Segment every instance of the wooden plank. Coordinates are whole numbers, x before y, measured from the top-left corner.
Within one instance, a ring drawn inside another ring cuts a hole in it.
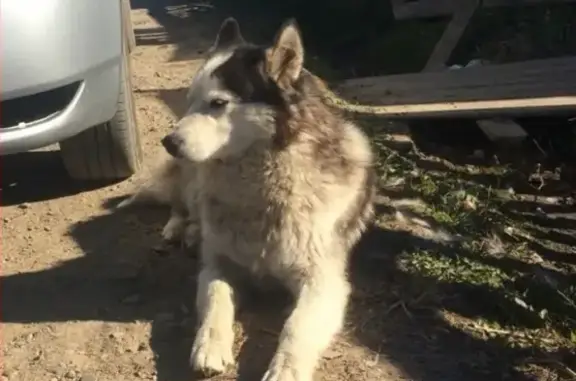
[[[365,104],[362,108],[371,105],[378,107],[368,107],[377,114],[397,116],[461,116],[505,114],[514,115],[537,112],[543,110],[562,110],[576,107],[576,57],[558,58],[488,66],[473,67],[439,72],[407,74],[379,77],[369,77],[344,81],[337,88],[337,92],[346,99]]]
[[[521,126],[511,119],[503,118],[492,118],[490,119],[482,119],[475,121],[478,126],[490,140],[495,141],[519,142],[526,138],[528,134]]]
[[[479,0],[470,0],[466,1],[460,0],[458,9],[456,9],[452,19],[446,28],[442,36],[434,48],[432,53],[425,66],[424,71],[434,71],[443,69],[464,32],[470,20],[474,14],[479,4]]]
[[[458,6],[459,0],[422,0],[406,2],[399,0],[392,0],[393,12],[397,20],[404,20],[418,18],[430,18],[435,17],[448,16],[454,13]],[[563,3],[574,3],[576,0],[482,0],[481,7],[485,8],[509,6],[526,6],[542,4]]]
[[[452,118],[463,117],[470,118],[498,116],[520,116],[557,113],[572,113],[576,107],[576,96],[567,96],[565,97],[554,97],[524,98],[509,100],[465,102],[441,102],[425,104],[398,105],[386,106],[375,106],[351,104],[337,100],[336,105],[350,112],[363,113],[367,114],[385,116],[389,118],[399,119],[406,118],[412,119],[421,118]]]
[[[536,5],[558,3],[575,3],[576,0],[482,0],[482,7],[497,7],[510,6],[514,7],[521,6],[527,6]]]
[[[536,60],[494,65],[469,67],[458,70],[448,70],[439,72],[400,74],[396,75],[367,77],[342,81],[339,88],[344,94],[354,95],[362,102],[375,102],[388,105],[460,101],[470,101],[570,95],[574,95],[576,91],[576,55],[567,57]]]
[[[460,6],[455,12],[451,21],[448,25],[441,38],[435,47],[424,69],[425,72],[446,70],[446,64],[478,7],[480,1],[476,0],[459,2]],[[499,142],[504,141],[510,142],[523,140],[527,135],[525,130],[511,119],[501,118],[496,119],[480,119],[476,121],[478,126],[490,140]]]
[[[457,5],[457,0],[420,0],[400,3],[396,0],[393,4],[393,11],[394,15],[397,20],[405,20],[417,18],[427,18],[451,15],[454,11]]]

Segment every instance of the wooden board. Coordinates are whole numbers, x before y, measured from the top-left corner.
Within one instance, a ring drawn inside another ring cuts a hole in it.
[[[473,16],[479,5],[479,0],[468,0],[459,2],[460,7],[456,9],[452,18],[441,38],[436,45],[424,69],[427,72],[446,70],[446,64]],[[478,126],[491,141],[522,141],[527,135],[523,128],[511,119],[501,118],[496,119],[480,119],[476,121]]]
[[[444,16],[451,15],[454,11],[457,1],[455,0],[424,0],[405,2],[401,0],[393,0],[393,11],[394,15],[397,20],[404,20],[418,18],[422,18]]]
[[[432,53],[425,66],[424,71],[435,71],[444,69],[446,64],[464,32],[466,29],[470,20],[474,14],[479,4],[479,0],[469,0],[465,1],[461,0],[458,7],[455,11],[451,21],[446,28],[443,34],[438,42],[435,46]]]
[[[394,17],[398,20],[404,20],[418,18],[428,18],[444,16],[450,16],[459,6],[460,0],[420,0],[414,1],[392,0]],[[549,3],[574,3],[576,0],[482,0],[482,7],[520,6],[535,5]]]
[[[528,135],[526,131],[518,124],[514,120],[505,118],[492,118],[490,119],[480,119],[475,122],[478,126],[490,140],[495,141],[519,142],[526,138]]]
[[[350,105],[359,111],[369,105],[375,106],[368,112],[399,117],[460,116],[516,115],[553,110],[558,111],[576,109],[576,57],[560,58],[467,68],[438,72],[409,74],[353,79],[342,82],[336,90],[344,99],[364,104],[361,106]]]

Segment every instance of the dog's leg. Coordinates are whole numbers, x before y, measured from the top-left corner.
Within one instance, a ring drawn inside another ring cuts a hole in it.
[[[197,178],[193,177],[194,173],[192,171],[195,167],[188,167],[192,173],[188,173],[187,182],[185,185],[182,199],[184,200],[185,208],[187,212],[187,220],[183,238],[184,247],[191,248],[199,243],[201,234],[201,223],[199,211],[199,191]]]
[[[191,248],[198,244],[200,239],[201,233],[200,226],[200,222],[190,219],[188,219],[186,227],[184,233],[183,242],[186,248]]]
[[[200,273],[198,280],[197,307],[199,326],[192,349],[190,362],[194,370],[198,371],[207,376],[223,373],[228,365],[232,365],[234,361],[232,352],[234,337],[233,327],[235,310],[234,299],[234,290],[230,284],[219,272],[215,265],[207,263]]]
[[[198,244],[200,240],[201,236],[201,222],[198,209],[198,204],[197,204],[194,199],[188,201],[187,208],[188,213],[186,225],[184,232],[183,243],[187,248],[191,248]]]
[[[176,208],[172,208],[169,220],[164,227],[162,231],[162,238],[167,241],[174,241],[182,239],[184,235],[185,227],[186,229],[187,218],[185,214],[181,211]]]
[[[295,307],[285,324],[282,331],[278,347],[269,367],[263,378],[263,381],[312,381],[314,370],[323,352],[329,345],[335,334],[339,332],[343,323],[347,301],[350,290],[344,271],[335,269],[333,264],[327,263],[317,266],[313,273],[309,274],[299,288]]]

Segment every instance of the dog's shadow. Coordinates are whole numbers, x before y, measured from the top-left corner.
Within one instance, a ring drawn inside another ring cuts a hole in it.
[[[136,206],[114,211],[113,209],[122,199],[110,199],[103,205],[111,209],[111,214],[80,223],[72,228],[70,233],[91,259],[93,255],[101,256],[101,265],[113,267],[116,261],[135,269],[133,278],[126,284],[127,288],[123,293],[117,288],[118,309],[110,309],[110,313],[115,313],[119,320],[145,319],[151,322],[150,347],[153,352],[158,381],[186,381],[204,378],[192,371],[189,364],[190,352],[196,330],[196,279],[199,263],[197,249],[185,249],[180,246],[162,242],[159,233],[168,216],[167,210],[148,206]],[[236,317],[235,351],[237,355],[237,369],[232,369],[218,379],[251,380],[260,379],[274,352],[281,328],[293,301],[287,293],[261,291],[254,287],[247,286],[239,290],[241,294]],[[118,239],[109,238],[110,246],[96,245],[101,241],[96,233],[104,231],[124,232],[123,240],[127,244],[118,244]],[[104,257],[112,257],[116,259],[109,262]]]
[[[195,333],[195,293],[199,261],[196,253],[161,244],[160,231],[168,216],[168,210],[144,207],[110,212],[73,225],[69,232],[85,254],[49,270],[2,276],[3,322],[24,323],[79,321],[97,321],[120,322],[151,321],[150,346],[155,364],[157,381],[187,381],[199,379],[190,369],[189,356]],[[392,263],[396,255],[411,246],[427,246],[428,242],[417,242],[413,236],[391,232],[375,231],[367,234],[356,251],[352,267],[352,279],[355,289],[362,291],[362,283],[368,282],[370,294],[352,296],[349,320],[355,326],[378,326],[353,333],[358,342],[377,353],[383,353],[410,377],[429,381],[453,379],[454,374],[465,374],[469,380],[485,379],[486,375],[477,369],[463,370],[459,359],[469,359],[491,349],[483,343],[470,344],[472,339],[440,322],[435,323],[443,328],[449,338],[438,337],[439,348],[445,348],[448,353],[429,353],[413,335],[414,330],[432,331],[421,326],[422,320],[398,319],[397,324],[390,321],[392,315],[382,314],[391,304],[395,288],[416,282],[413,278],[403,280],[395,279]],[[260,380],[270,361],[290,305],[285,295],[249,292],[250,298],[241,302],[237,317],[236,348],[238,369],[215,379],[220,380]],[[499,348],[504,365],[490,369],[493,377],[507,366],[508,353]],[[344,360],[323,361],[325,367],[347,366]],[[385,304],[369,301],[375,291]],[[380,257],[370,260],[370,250],[376,250]],[[439,357],[456,362],[438,364]],[[386,247],[385,257],[381,256],[381,247]],[[380,324],[385,315],[386,324]]]

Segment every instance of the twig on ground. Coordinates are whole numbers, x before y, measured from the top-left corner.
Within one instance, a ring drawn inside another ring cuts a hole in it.
[[[412,320],[413,320],[413,316],[406,306],[405,302],[402,300],[398,300],[389,307],[384,313],[384,315],[387,315],[394,310],[399,307],[402,307],[402,309],[405,313],[408,318]]]
[[[545,364],[552,364],[557,366],[560,368],[566,373],[570,375],[570,380],[576,380],[576,371],[575,371],[567,365],[555,359],[549,359],[529,358],[525,361],[529,362]]]
[[[546,157],[548,156],[544,149],[543,149],[537,141],[536,139],[532,139],[533,142],[537,149]]]
[[[493,328],[482,325],[479,325],[474,323],[470,323],[465,326],[468,328],[478,332],[488,333],[492,333],[504,335],[515,338],[530,339],[527,335],[522,332],[516,332],[508,330]],[[537,340],[548,344],[553,344],[555,341],[550,339],[539,337],[538,336]]]
[[[273,330],[265,328],[260,328],[259,331],[260,331],[267,334],[272,336],[277,337],[279,336],[279,333]]]

